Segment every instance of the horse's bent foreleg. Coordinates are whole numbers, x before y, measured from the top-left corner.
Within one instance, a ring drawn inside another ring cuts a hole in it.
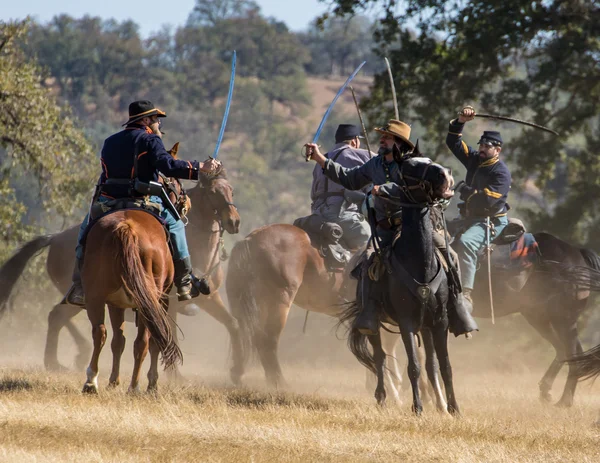
[[[561,353],[563,349],[559,339],[552,326],[549,319],[545,319],[539,315],[534,315],[522,312],[523,316],[536,331],[554,347],[555,351],[555,357],[545,373],[539,383],[540,395],[540,400],[544,402],[551,402],[552,398],[550,392],[554,382],[563,365],[561,358]]]
[[[124,351],[126,341],[124,333],[125,315],[125,310],[123,309],[111,307],[109,305],[109,314],[113,331],[113,337],[111,343],[111,348],[113,356],[113,361],[111,374],[109,380],[109,386],[114,387],[120,385],[120,363],[123,351]]]
[[[565,360],[583,352],[582,346],[578,336],[577,323],[577,319],[566,320],[562,316],[560,320],[553,320],[553,325],[564,346]],[[561,397],[555,406],[564,407],[571,407],[573,404],[575,391],[578,381],[577,367],[569,364],[567,380]]]
[[[48,329],[44,354],[44,366],[49,370],[55,370],[66,369],[59,364],[58,357],[58,344],[60,331],[65,326],[69,327],[69,330],[73,329],[78,330],[70,324],[70,320],[83,310],[83,308],[64,304],[56,304],[48,315]],[[78,359],[87,353],[83,366],[89,359],[89,344],[78,331],[79,337],[74,337],[79,349]],[[80,366],[79,360],[75,362]]]
[[[106,340],[105,311],[103,302],[99,302],[89,301],[86,306],[88,317],[92,326],[93,348],[92,356],[87,371],[87,379],[83,389],[83,393],[98,393],[98,374],[99,370],[98,363],[100,354]]]

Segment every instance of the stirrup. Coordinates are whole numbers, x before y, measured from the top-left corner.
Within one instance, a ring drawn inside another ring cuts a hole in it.
[[[73,283],[59,304],[63,304],[72,305],[80,307],[85,307],[85,298],[83,294],[83,290],[81,289],[82,297],[73,297],[75,294],[76,285]]]

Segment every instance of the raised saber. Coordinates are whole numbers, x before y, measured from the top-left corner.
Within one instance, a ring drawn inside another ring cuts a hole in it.
[[[492,286],[491,271],[491,252],[490,245],[491,225],[489,215],[486,219],[486,233],[487,255],[488,284],[490,300],[491,318],[492,324],[495,324],[495,320],[493,300]]]
[[[399,113],[397,99],[395,86],[392,72],[390,64],[388,59],[385,56],[385,60],[388,73],[392,92],[393,104],[394,105],[395,117],[396,120],[399,120]]]
[[[348,87],[350,88],[357,111],[363,133],[369,153],[373,153],[372,152],[369,141],[368,136],[364,122],[356,96],[355,92],[352,86]]]
[[[220,147],[223,137],[229,113],[232,97],[234,86],[236,66],[236,52],[234,49],[232,59],[232,65],[229,89],[225,110],[220,130],[215,149],[211,158],[216,160]]]
[[[330,104],[323,117],[321,121],[313,138],[312,143],[315,144],[317,143],[325,123],[329,115],[338,99],[345,89],[358,73],[362,67],[366,64],[366,61],[363,61],[348,78],[345,82],[340,88]],[[305,159],[308,162],[310,159],[310,155],[309,157],[307,149],[304,153]]]
[[[505,116],[501,116],[484,114],[475,114],[475,117],[494,119],[503,121],[507,121],[517,123],[539,129],[553,134],[559,137],[559,133],[553,130],[543,126],[533,123],[513,118]]]

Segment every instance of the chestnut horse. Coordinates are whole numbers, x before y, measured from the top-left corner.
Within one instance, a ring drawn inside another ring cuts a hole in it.
[[[171,324],[168,317],[168,293],[173,284],[174,268],[164,229],[161,223],[146,211],[138,210],[125,210],[112,213],[98,219],[92,226],[88,234],[83,267],[81,272],[82,282],[86,297],[85,308],[92,327],[93,349],[91,360],[86,372],[87,379],[82,392],[98,393],[98,360],[106,339],[105,308],[107,304],[113,331],[112,349],[113,355],[113,366],[108,385],[115,386],[120,383],[120,360],[125,346],[124,327],[125,308],[134,308],[138,315],[138,333],[134,345],[134,366],[129,391],[138,392],[141,368],[150,346],[150,335],[152,343],[148,390],[155,390],[158,378],[157,364],[160,351],[166,369],[182,361],[182,353],[175,341]]]
[[[210,297],[202,296],[193,300],[225,326],[231,336],[234,356],[239,355],[238,328],[237,321],[230,315],[221,298],[219,290],[224,278],[224,272],[220,264],[223,247],[222,235],[224,231],[234,235],[239,232],[240,218],[233,201],[233,188],[227,179],[226,170],[222,169],[217,175],[209,176],[201,174],[199,185],[186,191],[193,205],[187,216],[189,221],[186,233],[191,254],[198,276],[207,275],[211,289]],[[0,289],[0,313],[8,308],[11,295],[15,285],[30,259],[44,248],[49,247],[46,266],[49,277],[59,291],[64,294],[71,284],[71,271],[75,257],[75,248],[79,226],[75,226],[53,235],[40,236],[23,245],[0,269],[0,281],[4,282]],[[84,308],[58,304],[53,307],[48,317],[49,324],[44,357],[44,365],[51,370],[64,368],[59,363],[57,354],[59,334],[63,327],[67,328],[76,343],[78,351],[75,360],[76,368],[84,368],[89,358],[90,350],[89,344],[72,322],[72,318],[81,312]],[[175,318],[178,312],[190,314],[194,304],[175,302],[171,317]],[[176,202],[175,198],[171,196],[172,201]]]
[[[231,370],[232,381],[239,386],[251,353],[256,350],[263,366],[268,384],[276,388],[286,386],[278,356],[279,339],[285,326],[292,303],[306,310],[337,317],[341,309],[341,304],[354,297],[356,289],[356,280],[349,278],[348,272],[330,274],[319,251],[312,246],[310,236],[303,230],[290,224],[273,224],[258,228],[234,246],[229,264],[226,285],[229,304],[233,315],[240,324],[241,355],[234,358],[234,364]],[[395,335],[382,330],[382,340],[385,351],[389,353],[391,361],[390,368],[386,370],[386,380],[395,401],[401,403],[398,390],[402,380],[398,364],[392,353],[397,340]],[[347,270],[352,269],[361,252],[347,265]],[[428,393],[426,385],[422,384],[423,390]]]

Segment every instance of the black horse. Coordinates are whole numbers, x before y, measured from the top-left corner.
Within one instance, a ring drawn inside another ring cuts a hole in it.
[[[598,291],[600,257],[593,251],[576,247],[548,233],[533,233],[539,248],[539,258],[531,267],[519,270],[507,271],[492,269],[492,286],[495,316],[499,317],[519,312],[536,331],[554,347],[556,356],[539,383],[540,399],[546,403],[552,400],[550,392],[553,384],[566,359],[573,357],[583,351],[578,332],[578,319],[587,306],[591,291]],[[476,276],[473,294],[474,304],[474,317],[490,318],[490,299],[488,285],[487,265],[483,262]],[[577,373],[571,364],[562,396],[556,405],[569,408],[573,403],[577,380]]]
[[[439,388],[437,377],[437,360],[439,365],[446,392],[447,411],[453,414],[459,413],[459,408],[455,397],[447,344],[448,336],[448,319],[446,310],[449,294],[448,282],[442,263],[436,254],[433,242],[433,230],[430,213],[437,200],[450,198],[453,194],[453,180],[449,170],[425,158],[416,157],[403,160],[400,171],[402,179],[398,198],[388,198],[402,205],[402,233],[393,246],[387,266],[391,274],[386,275],[386,290],[384,296],[383,321],[398,326],[405,346],[408,359],[408,375],[412,386],[413,398],[412,410],[419,415],[423,408],[418,385],[421,367],[417,356],[417,335],[421,334],[426,351],[426,368],[428,376],[434,387]],[[380,405],[385,404],[386,394],[384,384],[385,354],[382,348],[380,335],[365,336],[352,326],[350,330],[348,342],[350,349],[360,362],[376,374],[378,379],[375,397]],[[352,323],[358,314],[357,304],[346,307],[341,317],[342,322]],[[369,351],[368,341],[374,352]]]

